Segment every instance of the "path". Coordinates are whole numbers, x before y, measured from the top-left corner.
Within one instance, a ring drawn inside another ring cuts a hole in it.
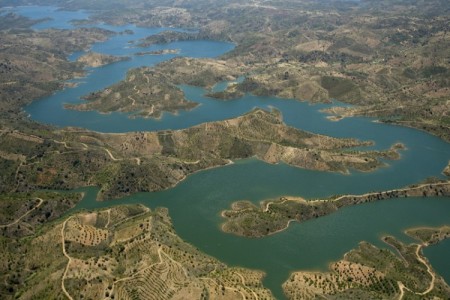
[[[246,288],[246,284],[244,276],[240,273],[238,272],[234,272],[235,274],[239,276],[243,285],[244,289]],[[251,290],[253,289],[247,288],[253,295],[255,298],[255,300],[259,300],[259,298],[255,291]]]
[[[66,278],[72,259],[67,253],[65,247],[65,237],[64,233],[66,225],[66,223],[73,217],[70,217],[64,221],[62,225],[61,231],[61,235],[62,251],[64,255],[68,260],[64,273],[62,277],[61,283],[61,287],[63,292],[68,299],[73,300],[73,299],[67,291],[65,287],[64,282]]]
[[[129,276],[115,280],[112,286],[112,291],[114,291],[117,283],[126,281],[131,280],[136,277],[137,274],[139,274],[156,265],[162,264],[164,261],[164,256],[172,263],[182,269],[183,272],[187,279],[190,277],[185,267],[179,262],[175,260],[169,255],[163,251],[161,247],[158,247],[158,250],[157,250],[159,261],[154,263],[147,267]],[[234,291],[242,296],[242,299],[247,299],[244,293],[238,289],[233,288],[229,287],[224,287]],[[241,279],[243,285],[245,286],[245,279],[240,273],[236,272],[236,273]],[[202,280],[210,280],[217,284],[213,279],[207,277],[198,279]],[[255,292],[251,290],[256,300],[260,300]],[[138,215],[131,217],[132,218],[138,217]]]
[[[0,225],[0,228],[6,228],[13,225],[18,223],[18,222],[29,214],[33,211],[38,208],[43,204],[44,200],[40,198],[35,198],[40,202],[34,207],[18,218],[14,221],[8,224],[4,225]]]
[[[450,182],[446,182],[442,183],[434,183],[422,184],[415,187],[404,188],[400,189],[395,189],[386,191],[378,192],[373,192],[367,193],[360,195],[344,195],[337,198],[332,201],[337,201],[342,199],[346,197],[360,197],[360,198],[368,196],[377,195],[381,193],[385,193],[386,194],[391,193],[402,192],[406,192],[415,190],[420,189],[427,186],[433,186],[433,187],[450,185]],[[312,200],[315,201],[324,201],[322,200]]]
[[[399,300],[403,299],[404,295],[404,291],[405,289],[417,295],[421,295],[421,296],[425,295],[429,293],[434,289],[435,285],[435,281],[436,277],[427,261],[426,261],[422,258],[420,254],[420,250],[424,247],[428,246],[427,242],[424,244],[418,244],[415,253],[417,257],[417,260],[426,266],[427,270],[431,277],[431,281],[429,287],[423,292],[415,292],[413,291],[409,288],[404,285],[401,281],[397,281],[398,286],[400,290]]]
[[[401,281],[397,281],[398,287],[399,285],[400,293],[398,300],[399,300],[403,299],[404,295],[404,289],[410,290],[408,288],[404,286],[404,285]]]
[[[17,191],[17,190],[19,187],[20,183],[18,179],[19,172],[21,167],[23,166],[23,162],[21,161],[16,170],[15,175],[15,180],[17,183],[15,188],[11,190],[13,191],[11,192]]]
[[[357,195],[348,194],[340,196],[336,198],[331,200],[332,201],[338,201],[344,198],[349,197],[361,198],[369,196],[375,196],[381,193],[384,194],[396,193],[401,192],[407,192],[417,190],[427,186],[437,187],[442,186],[450,186],[450,182],[443,182],[441,183],[429,183],[421,184],[417,186],[413,187],[409,187],[400,189],[395,189],[386,191],[376,192],[371,192],[363,194]],[[326,199],[318,199],[316,200],[304,200],[308,203],[321,202],[326,201],[330,201]],[[270,201],[272,202],[267,203],[265,208],[264,211],[267,211],[268,207],[274,201]],[[283,203],[287,201],[292,201],[296,200],[299,201],[296,199],[288,199],[288,198],[283,200]]]
[[[195,160],[197,161],[183,161],[184,164],[193,165],[200,163],[200,160]]]
[[[108,228],[109,225],[111,220],[111,209],[108,209],[107,211],[108,215],[108,219],[106,224],[105,224],[104,228]]]
[[[267,212],[269,209],[271,207],[269,206],[275,202],[271,201],[269,203],[268,201],[264,209],[263,208],[263,212]],[[277,204],[282,204],[288,201],[299,201],[295,199],[292,199],[284,198],[282,202],[281,202]]]
[[[60,141],[57,141],[59,140],[52,139],[53,142],[58,144],[62,144],[66,149],[71,149],[73,148],[69,146],[68,147],[67,142],[63,141],[64,142]]]
[[[241,295],[242,299],[246,300],[247,299],[244,293],[238,289],[236,288],[225,286],[225,289],[231,290],[235,292],[235,293],[239,293]],[[212,283],[218,286],[217,282],[213,279],[208,277],[202,277],[198,279],[203,280],[207,280],[212,281]]]
[[[158,249],[159,262],[154,263],[147,267],[137,272],[130,276],[119,279],[113,282],[113,290],[114,288],[114,284],[115,284],[122,281],[126,281],[132,279],[138,274],[143,272],[150,268],[151,268],[156,265],[163,263],[162,257],[161,254],[161,250],[159,246]]]
[[[403,192],[408,193],[408,192],[420,189],[424,187],[430,186],[434,188],[441,186],[450,186],[450,182],[444,182],[442,183],[431,183],[421,184],[417,186],[400,189],[395,189],[386,191],[378,192],[371,192],[360,195],[343,195],[336,198],[331,201],[335,202],[348,197],[353,197],[357,199],[361,199],[368,196],[376,196],[380,194],[388,195],[388,200],[390,197],[388,194]],[[267,201],[262,209],[262,212],[265,213],[270,209],[271,204],[282,204],[289,201],[305,202],[307,204],[312,204],[316,202],[321,202],[330,201],[326,199],[307,200],[300,198],[292,198],[280,197],[281,202],[277,202],[278,200],[271,201]],[[294,219],[290,219],[285,227],[279,230],[269,233],[269,235],[272,235],[282,231],[288,228],[291,222],[299,220]],[[238,211],[243,212],[247,210],[251,210],[254,208],[246,208]],[[349,205],[354,205],[359,204],[356,202]],[[406,194],[405,197],[410,197],[410,195]],[[343,206],[348,206],[347,204]],[[225,216],[222,214],[223,218]]]
[[[114,161],[122,161],[127,159],[122,158],[118,159],[120,158],[115,158],[109,149],[108,149],[104,147],[103,148],[107,153],[110,158]],[[135,160],[136,160],[137,165],[140,165],[141,163],[141,158],[139,157],[133,157],[128,159]]]
[[[127,221],[132,219],[137,218],[149,212],[150,210],[151,209],[146,206],[142,206],[144,210],[143,212],[133,216],[128,217],[114,224],[113,227],[116,227],[121,224]]]
[[[59,141],[54,139],[52,139],[53,142],[58,144],[62,144],[66,149],[79,149],[74,147],[68,146],[67,142],[63,141]],[[87,144],[80,142],[78,142],[79,144],[83,146],[84,149],[82,150],[88,150],[89,146]],[[67,153],[66,151],[65,153]],[[62,152],[61,154],[63,154]]]
[[[150,80],[147,74],[143,74],[147,81],[147,84],[150,84]]]
[[[424,292],[420,293],[415,293],[419,295],[424,295],[429,293],[430,292],[434,289],[435,281],[435,275],[432,271],[430,266],[427,261],[426,261],[421,257],[419,252],[424,245],[427,246],[427,244],[425,244],[419,245],[421,244],[417,245],[416,254],[417,258],[420,262],[426,266],[428,274],[429,273],[431,277],[431,279],[430,286]]]
[[[20,183],[18,180],[19,170],[20,172],[21,167],[38,163],[36,162],[30,163],[26,163],[27,160],[30,161],[36,158],[36,156],[31,156],[33,157],[27,157],[22,161],[20,161],[20,163],[17,168],[15,174],[15,180],[17,183],[14,189],[12,189],[12,192],[17,191],[18,187],[19,187]],[[90,148],[87,144],[80,142],[78,143],[83,146],[83,149],[78,150],[74,151],[60,152],[57,150],[55,151],[56,153],[61,155],[70,153],[74,153],[82,151],[86,151]],[[72,147],[67,144],[68,143],[64,141],[60,141],[53,139],[52,140],[54,143],[63,145],[65,149],[77,149],[79,148]],[[40,137],[32,135],[28,135],[29,138],[36,139],[41,139]],[[25,134],[20,133],[20,134],[25,135]]]
[[[130,96],[127,97],[131,100],[132,100],[132,101],[131,105],[134,106],[136,102],[136,100]]]
[[[185,273],[186,278],[189,278],[188,272],[187,271],[183,265],[177,261],[175,260],[167,254],[161,249],[160,248],[158,249],[160,253],[159,254],[161,253],[165,255],[172,263],[176,265],[183,270],[184,275]]]
[[[154,112],[154,104],[151,105],[151,109],[148,113],[148,116],[152,115]]]
[[[105,148],[103,148],[107,153],[112,160],[115,161],[124,160],[122,159],[118,159],[113,156],[109,149]]]
[[[114,292],[115,287],[115,283],[116,284],[120,282],[130,280],[140,273],[142,273],[151,268],[164,262],[163,261],[161,254],[161,250],[162,251],[160,247],[158,247],[157,253],[158,251],[159,262],[154,263],[147,267],[135,273],[130,276],[126,277],[116,280],[113,282],[111,292]]]

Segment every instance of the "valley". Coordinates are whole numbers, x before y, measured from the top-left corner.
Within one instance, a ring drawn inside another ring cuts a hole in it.
[[[421,250],[448,237],[449,174],[450,160],[449,132],[448,3],[438,0],[425,3],[410,0],[372,1],[201,1],[197,0],[169,1],[162,7],[158,1],[102,1],[0,0],[0,222],[2,256],[0,289],[6,298],[126,299],[155,297],[159,299],[284,299],[351,299],[373,297],[395,299],[448,298],[448,278],[437,273]],[[404,241],[404,228],[416,241]]]

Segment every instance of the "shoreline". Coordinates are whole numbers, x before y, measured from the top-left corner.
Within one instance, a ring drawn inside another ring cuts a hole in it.
[[[450,180],[445,182],[429,183],[425,183],[404,188],[378,192],[372,192],[359,195],[342,195],[335,198],[309,200],[299,197],[295,197],[283,196],[276,200],[265,200],[261,201],[259,207],[251,202],[252,206],[241,209],[232,206],[239,200],[231,204],[231,208],[222,210],[220,214],[224,220],[221,226],[221,230],[226,233],[249,238],[259,238],[269,236],[283,231],[289,228],[289,225],[294,221],[299,223],[326,216],[335,212],[342,208],[366,203],[375,202],[397,198],[424,197],[450,197]],[[275,204],[282,205],[288,202],[297,202],[300,206],[292,208],[283,213],[290,215],[294,214],[300,216],[299,214],[303,209],[307,215],[297,218],[288,217],[283,220],[283,215],[279,216],[280,219],[276,220],[277,224],[281,223],[284,224],[281,228],[275,228],[271,231],[264,231],[259,227],[246,229],[240,222],[249,212],[258,220],[270,213],[270,206]],[[233,232],[225,229],[228,224],[233,224],[242,230]],[[314,212],[309,212],[306,210],[314,207]]]

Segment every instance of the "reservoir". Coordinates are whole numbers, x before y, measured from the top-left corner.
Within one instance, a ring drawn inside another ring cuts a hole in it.
[[[206,253],[228,264],[262,270],[267,273],[264,283],[279,299],[283,298],[281,285],[288,277],[290,272],[297,270],[326,270],[328,263],[337,260],[363,240],[387,248],[380,240],[381,236],[389,234],[410,242],[401,231],[418,226],[438,226],[450,223],[450,198],[421,198],[395,199],[345,208],[334,214],[301,224],[293,224],[285,231],[265,238],[247,239],[220,232],[221,211],[230,207],[231,203],[238,200],[249,200],[254,202],[286,195],[299,196],[309,199],[341,194],[354,194],[398,188],[419,182],[430,177],[443,177],[442,171],[450,159],[450,144],[424,132],[408,128],[378,123],[369,118],[349,118],[336,122],[329,121],[320,110],[339,103],[313,105],[295,100],[248,95],[232,101],[223,101],[207,98],[202,88],[181,85],[187,99],[201,104],[191,111],[180,111],[177,115],[166,114],[159,120],[138,118],[132,119],[123,113],[100,114],[96,112],[82,112],[64,109],[64,103],[81,103],[80,97],[109,86],[123,79],[129,69],[144,66],[151,66],[176,56],[203,57],[217,57],[233,49],[233,44],[214,41],[184,41],[142,48],[133,46],[142,38],[166,30],[162,28],[140,28],[133,25],[115,26],[101,24],[96,26],[117,32],[129,29],[133,31],[131,35],[118,34],[104,42],[95,44],[91,50],[99,53],[128,56],[132,59],[88,70],[87,77],[75,80],[77,87],[64,89],[51,96],[34,102],[25,109],[33,120],[61,127],[76,126],[102,132],[148,131],[185,128],[206,122],[228,119],[244,114],[256,107],[280,110],[285,123],[296,128],[335,137],[348,137],[375,141],[374,149],[386,149],[398,142],[403,143],[407,149],[401,151],[401,160],[387,162],[387,166],[371,173],[353,172],[349,175],[305,170],[283,164],[271,165],[252,158],[238,161],[231,165],[199,172],[190,176],[175,187],[161,192],[135,194],[118,200],[101,202],[95,201],[96,188],[84,188],[88,193],[75,209],[91,209],[123,204],[141,203],[153,208],[160,206],[168,207],[177,233],[184,239]],[[46,17],[51,10],[54,20],[37,24],[34,29],[41,30],[51,27],[64,29],[73,28],[69,20],[88,18],[88,12],[63,12],[51,7],[15,7],[14,12],[35,18]],[[450,242],[447,241],[424,251],[437,271],[450,283],[450,275],[444,263],[448,258]],[[181,49],[178,54],[139,56],[134,53],[164,49]],[[69,59],[75,59],[83,53],[74,53]]]

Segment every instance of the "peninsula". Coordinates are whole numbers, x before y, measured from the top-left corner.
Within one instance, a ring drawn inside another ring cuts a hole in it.
[[[3,179],[5,191],[26,191],[30,189],[73,189],[81,186],[96,185],[101,187],[98,199],[113,199],[141,191],[158,191],[174,186],[188,175],[204,169],[226,165],[231,160],[254,157],[270,163],[286,163],[297,167],[314,170],[348,173],[350,169],[365,171],[372,171],[386,165],[381,159],[398,159],[402,145],[395,145],[384,151],[373,151],[353,150],[353,148],[372,145],[371,141],[359,141],[355,139],[339,139],[311,133],[286,126],[283,122],[281,114],[275,110],[269,112],[256,108],[254,111],[234,119],[203,124],[182,130],[170,130],[155,132],[140,132],[121,134],[103,134],[85,130],[69,129],[54,131],[42,128],[39,136],[5,127],[0,132],[3,142],[0,146],[0,156],[5,164]]]
[[[450,197],[450,181],[443,181],[445,182],[426,183],[389,191],[367,193],[362,195],[350,195],[336,196],[328,199],[312,200],[307,200],[296,197],[284,197],[274,200],[268,200],[261,202],[260,207],[248,201],[241,201],[235,202],[231,205],[231,209],[223,211],[221,215],[226,219],[222,226],[223,231],[246,237],[261,237],[279,232],[287,228],[291,222],[304,222],[333,213],[344,207],[389,199],[395,198],[418,197],[433,197],[437,196]]]
[[[340,299],[377,298],[392,299],[412,299],[437,298],[444,299],[450,297],[450,287],[433,269],[422,253],[423,248],[450,237],[450,227],[444,226],[440,228],[420,228],[410,229],[405,232],[412,237],[417,239],[419,243],[405,244],[390,236],[383,237],[383,241],[394,249],[390,250],[378,248],[366,242],[361,242],[358,247],[346,253],[343,259],[329,265],[330,272],[313,272],[301,271],[292,273],[287,281],[282,285],[288,299],[315,299],[319,297],[323,298]]]

